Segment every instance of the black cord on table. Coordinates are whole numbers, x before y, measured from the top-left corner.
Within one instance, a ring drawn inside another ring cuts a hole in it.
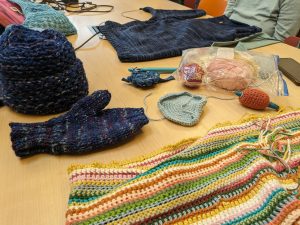
[[[57,10],[64,10],[68,12],[76,13],[95,12],[102,12],[106,13],[111,12],[114,8],[114,6],[112,5],[98,5],[91,2],[77,2],[79,1],[74,2],[70,1],[69,3],[65,3],[64,1],[58,0],[43,0],[39,3],[44,4],[46,4],[53,8]],[[98,8],[100,7],[109,8],[106,10],[93,10]],[[70,9],[74,9],[75,10],[70,10]]]
[[[91,40],[93,38],[97,35],[101,33],[102,32],[97,31],[99,32],[97,32],[94,34],[83,43],[79,46],[75,48],[75,52],[76,51],[78,50]],[[139,20],[128,16],[125,16],[124,13],[132,12],[141,10],[139,9],[140,10],[135,10],[123,11],[121,14],[123,17],[131,19],[136,21],[140,21]],[[102,22],[104,23],[99,24],[99,26],[100,26],[106,22]]]
[[[74,49],[76,51],[82,47],[97,35],[101,33],[99,30],[98,32],[97,32],[94,34],[79,46]],[[97,26],[100,26],[106,23],[105,22],[105,21],[101,23]],[[105,39],[103,38],[102,38],[100,39]]]

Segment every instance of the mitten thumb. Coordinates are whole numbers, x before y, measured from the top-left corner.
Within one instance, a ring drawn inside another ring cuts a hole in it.
[[[82,116],[83,115],[96,115],[102,111],[108,104],[109,103],[111,98],[111,94],[106,90],[98,90],[100,91],[96,91],[92,94],[81,99],[75,103],[67,114],[67,116],[78,117]]]

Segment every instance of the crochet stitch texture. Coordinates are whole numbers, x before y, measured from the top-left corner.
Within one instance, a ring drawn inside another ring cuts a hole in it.
[[[181,92],[179,93],[171,93],[164,96],[159,99],[158,103],[158,107],[165,118],[181,125],[186,126],[192,126],[198,123],[199,120],[202,113],[203,108],[207,102],[207,97],[198,95],[193,95],[187,92]]]
[[[88,85],[83,66],[81,61],[77,59],[73,48],[71,44],[64,35],[54,30],[35,31],[21,26],[13,26],[7,28],[4,33],[0,36],[0,77],[3,91],[2,96],[4,104],[10,107],[17,112],[29,114],[52,114],[66,111],[77,101],[88,94]]]
[[[73,154],[84,153],[119,144],[136,134],[148,121],[142,108],[122,108],[104,109],[110,100],[111,96],[108,91],[96,91],[91,95],[83,98],[73,105],[70,111],[58,117],[45,122],[28,124],[24,123],[10,123],[11,131],[11,136],[12,146],[16,155],[20,157],[29,156],[39,153],[60,154]]]
[[[79,224],[91,225],[102,224],[199,224],[207,225],[224,224],[294,224],[299,221],[300,209],[300,200],[296,198],[296,193],[290,190],[298,186],[296,181],[289,175],[296,175],[297,168],[300,164],[300,111],[293,111],[265,119],[252,118],[240,124],[232,124],[213,129],[205,136],[198,139],[190,139],[166,147],[152,155],[128,162],[105,164],[96,163],[88,165],[74,165],[69,168],[69,177],[71,184],[71,192],[66,217],[68,225]],[[262,154],[261,146],[261,140],[274,141],[273,150],[280,154],[284,154],[290,145],[289,155],[286,159],[287,166]],[[261,130],[266,132],[264,138],[260,139]],[[289,135],[282,135],[284,131]],[[245,150],[247,146],[252,148]]]
[[[28,0],[9,0],[15,3],[20,6],[25,17],[25,21],[24,21],[23,25],[29,28],[36,29],[36,28],[45,29],[53,29],[62,33],[65,35],[69,35],[76,34],[77,32],[74,26],[65,15],[61,12],[55,10],[49,6],[45,4],[40,4],[31,2]]]

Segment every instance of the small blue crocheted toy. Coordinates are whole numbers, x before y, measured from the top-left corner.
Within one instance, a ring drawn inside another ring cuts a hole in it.
[[[42,29],[53,29],[62,33],[65,35],[69,35],[76,34],[77,32],[74,26],[64,14],[55,10],[49,6],[44,4],[39,4],[31,2],[27,0],[9,0],[15,3],[20,6],[25,17],[24,26],[33,29],[39,28]]]
[[[132,83],[134,86],[139,87],[145,88],[146,87],[150,87],[158,83],[160,83],[165,82],[176,79],[172,76],[167,77],[169,78],[164,79],[160,78],[160,73],[159,73],[155,71],[145,71],[138,68],[134,68],[136,69],[132,69],[132,74],[126,78],[122,78],[122,81],[124,81],[128,83]]]

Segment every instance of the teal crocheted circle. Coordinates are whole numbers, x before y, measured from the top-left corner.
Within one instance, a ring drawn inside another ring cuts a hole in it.
[[[165,118],[171,121],[179,124],[185,126],[192,126],[198,123],[204,107],[207,102],[207,97],[199,95],[194,95],[188,92],[181,92],[179,93],[171,93],[164,96],[159,99],[158,103],[158,107]]]

